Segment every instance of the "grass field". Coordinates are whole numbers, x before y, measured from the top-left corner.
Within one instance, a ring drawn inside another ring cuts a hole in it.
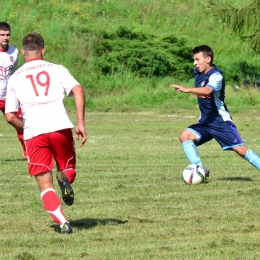
[[[74,233],[68,236],[60,235],[57,226],[43,209],[36,181],[27,173],[27,163],[22,160],[21,148],[16,138],[15,132],[5,121],[3,116],[0,117],[1,128],[0,133],[1,145],[0,192],[0,259],[96,259],[146,259],[259,259],[260,213],[259,205],[260,195],[260,173],[244,160],[231,152],[222,152],[218,144],[213,141],[199,148],[204,164],[211,170],[211,175],[207,182],[200,185],[185,185],[181,176],[183,168],[188,164],[177,138],[182,129],[197,120],[197,114],[183,111],[175,114],[161,114],[154,111],[138,113],[87,113],[88,141],[82,149],[76,144],[78,162],[77,167],[78,177],[73,185],[75,192],[75,204],[69,208],[62,202],[64,212],[71,222]],[[260,152],[259,138],[260,116],[259,111],[249,111],[234,115],[234,119],[246,144],[255,151]],[[56,183],[57,192],[60,192]],[[73,113],[70,113],[74,121]]]

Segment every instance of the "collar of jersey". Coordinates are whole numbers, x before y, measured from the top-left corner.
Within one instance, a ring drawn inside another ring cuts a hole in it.
[[[0,52],[7,52],[9,48],[9,46],[8,44],[7,50],[1,50],[0,48]]]
[[[28,62],[29,62],[37,60],[42,60],[39,58],[32,58],[32,59],[25,61]]]

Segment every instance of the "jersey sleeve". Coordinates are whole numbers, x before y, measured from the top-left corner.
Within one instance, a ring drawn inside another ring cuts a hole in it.
[[[61,82],[66,92],[67,96],[72,96],[72,95],[71,91],[74,86],[79,85],[81,84],[71,75],[71,74],[66,68],[62,66],[64,71],[63,72],[63,76],[61,80]]]
[[[16,112],[18,111],[19,106],[19,102],[16,97],[15,92],[11,85],[11,83],[12,81],[10,77],[7,87],[7,91],[5,107],[5,113]]]
[[[218,91],[221,90],[222,86],[223,77],[218,71],[217,73],[213,73],[209,78],[209,82],[208,82],[207,86],[211,87],[214,91]]]

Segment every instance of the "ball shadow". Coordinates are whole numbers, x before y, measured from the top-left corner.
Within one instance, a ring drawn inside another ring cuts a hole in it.
[[[227,178],[221,178],[218,180],[223,181],[237,181],[241,182],[242,181],[249,182],[253,181],[252,178],[246,177],[229,177]]]

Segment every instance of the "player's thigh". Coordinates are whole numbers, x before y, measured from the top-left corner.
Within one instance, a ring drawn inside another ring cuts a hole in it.
[[[196,145],[197,146],[201,145],[213,139],[212,135],[211,135],[206,126],[205,126],[201,124],[194,124],[183,130],[186,131],[191,131],[193,133],[193,137],[195,137],[195,139],[186,139],[189,140],[193,140]]]
[[[72,131],[71,129],[64,129],[62,130],[56,131],[52,133],[51,134],[51,145],[53,152],[54,159],[56,162],[58,170],[62,171],[68,168],[75,168],[76,162],[75,150],[75,146]]]
[[[49,145],[49,139],[48,134],[44,134],[35,137],[28,140],[25,140],[25,144],[27,148],[28,164],[28,168],[31,176],[34,176],[40,173],[46,172],[52,170],[54,166],[52,152]]]
[[[236,127],[233,122],[227,121],[210,127],[210,131],[212,135],[218,143],[219,143],[223,150],[233,150],[235,146],[236,147],[240,146],[244,146],[244,143]]]

